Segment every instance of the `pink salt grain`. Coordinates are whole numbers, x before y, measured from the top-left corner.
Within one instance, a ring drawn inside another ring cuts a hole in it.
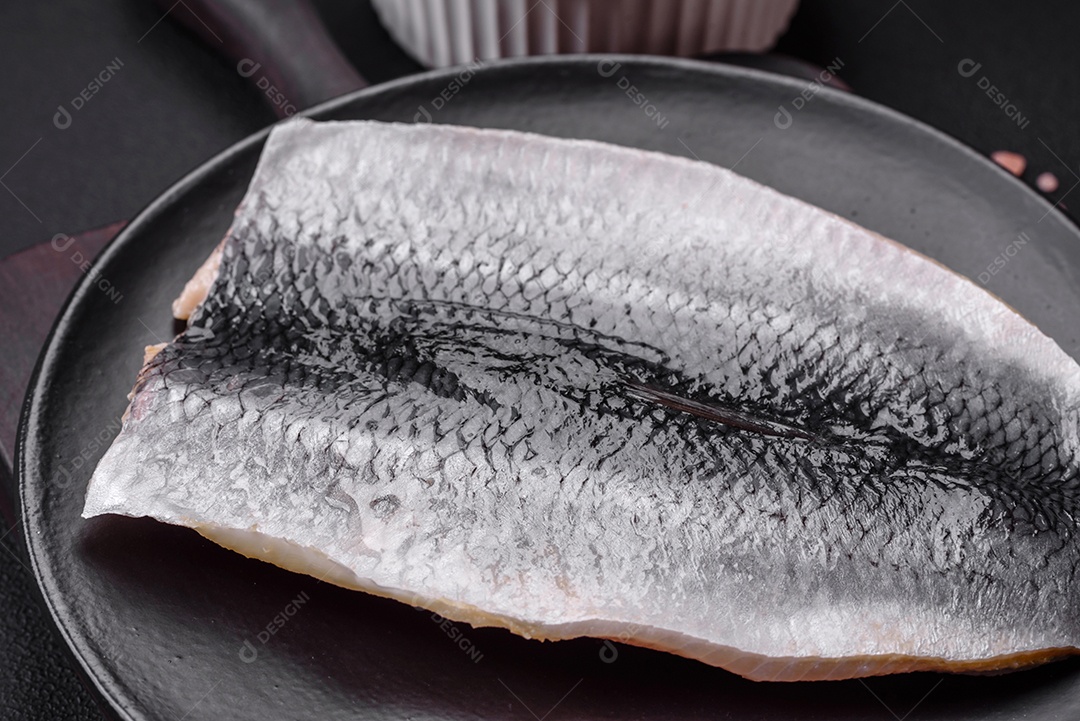
[[[1038,189],[1045,193],[1051,193],[1058,189],[1059,185],[1059,182],[1056,176],[1050,172],[1042,172],[1036,179],[1036,185]]]
[[[1026,167],[1026,158],[1018,153],[1008,151],[1001,150],[991,153],[991,159],[1016,176],[1022,175]]]

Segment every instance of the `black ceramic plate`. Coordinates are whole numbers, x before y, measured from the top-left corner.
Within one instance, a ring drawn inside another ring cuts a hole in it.
[[[31,559],[48,607],[86,675],[122,718],[220,719],[529,718],[932,719],[1080,718],[1080,662],[1064,662],[999,678],[917,675],[830,683],[760,684],[675,656],[587,639],[550,644],[528,641],[501,630],[453,626],[405,605],[329,586],[226,551],[185,530],[139,518],[80,519],[86,480],[114,435],[145,346],[173,336],[170,302],[223,234],[253,171],[265,133],[233,147],[180,182],[131,223],[95,266],[109,285],[88,277],[76,290],[47,344],[23,415],[19,463],[24,523]],[[986,284],[1075,355],[1080,335],[1075,318],[1080,305],[1080,233],[1042,199],[979,155],[923,125],[852,96],[824,90],[796,110],[803,82],[730,67],[669,60],[572,58],[498,64],[459,78],[457,71],[432,73],[360,92],[315,109],[314,118],[424,121],[520,129],[689,155],[724,165],[905,243]]]

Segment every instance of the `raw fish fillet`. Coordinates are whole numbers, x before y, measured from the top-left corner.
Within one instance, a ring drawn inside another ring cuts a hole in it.
[[[175,305],[189,329],[147,357],[120,432],[92,476],[83,515],[146,516],[192,528],[223,546],[327,581],[432,609],[452,619],[549,640],[592,635],[670,651],[759,680],[833,679],[918,670],[985,671],[1022,667],[1077,652],[1080,641],[1080,547],[1077,540],[1080,367],[1050,339],[977,285],[928,259],[838,217],[709,164],[598,143],[446,126],[294,121],[275,128],[229,234]]]

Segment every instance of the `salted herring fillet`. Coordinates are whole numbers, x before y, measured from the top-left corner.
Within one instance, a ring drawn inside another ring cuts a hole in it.
[[[1080,642],[1080,545],[1077,540],[1080,367],[1040,331],[966,278],[854,224],[713,165],[598,143],[448,126],[295,121],[274,129],[228,236],[176,303],[177,315],[190,317],[187,331],[147,357],[121,429],[90,480],[84,513],[146,516],[188,527],[238,552],[339,584],[434,610],[452,619],[548,640],[592,636],[670,651],[759,680],[835,679],[917,670],[982,671],[1016,668],[1075,653]]]

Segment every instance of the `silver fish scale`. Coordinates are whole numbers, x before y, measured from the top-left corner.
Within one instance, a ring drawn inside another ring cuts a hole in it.
[[[185,332],[156,356],[140,375],[128,420],[91,481],[86,513],[121,512],[185,524],[252,530],[318,550],[399,598],[440,599],[533,629],[594,628],[596,621],[669,629],[710,643],[773,656],[911,655],[969,659],[1078,643],[1077,446],[1078,371],[1055,345],[980,290],[928,261],[835,218],[711,166],[595,144],[489,131],[360,123],[312,124],[304,121],[276,128],[226,242],[217,281]],[[1025,352],[1001,343],[1000,325]]]

